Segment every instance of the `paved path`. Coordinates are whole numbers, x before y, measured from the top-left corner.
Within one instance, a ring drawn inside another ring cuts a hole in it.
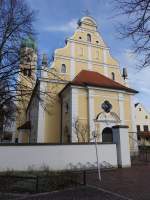
[[[102,180],[100,184],[97,178],[96,179],[96,174],[89,174],[87,180],[88,178],[88,183],[107,190],[111,191],[124,196],[128,198],[130,198],[134,200],[150,200],[150,164],[148,165],[142,165],[134,166],[130,168],[113,170],[111,171],[106,171],[102,172]]]
[[[103,181],[99,182],[97,177],[97,173],[93,173],[87,174],[87,186],[83,187],[84,186],[65,190],[57,192],[30,195],[22,197],[13,196],[12,200],[13,199],[20,200],[55,200],[130,200],[150,200],[150,164],[148,165],[141,165],[135,166],[131,168],[111,170],[112,171],[103,171],[101,175],[102,175],[102,180]],[[4,199],[3,200],[7,199],[7,198],[3,198],[0,193],[0,199]]]
[[[82,186],[74,189],[70,189],[62,191],[49,193],[33,195],[29,197],[17,199],[20,200],[56,200],[129,200],[128,198],[124,198],[123,196],[109,192],[108,192],[104,190],[98,189],[95,187],[86,186]]]

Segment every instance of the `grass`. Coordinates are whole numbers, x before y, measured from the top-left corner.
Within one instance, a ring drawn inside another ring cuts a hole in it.
[[[27,193],[47,192],[66,188],[74,186],[78,184],[82,184],[83,178],[83,174],[82,172],[64,171],[51,171],[47,169],[43,170],[37,171],[31,169],[27,171],[17,171],[9,170],[5,172],[0,172],[0,192],[4,192]]]

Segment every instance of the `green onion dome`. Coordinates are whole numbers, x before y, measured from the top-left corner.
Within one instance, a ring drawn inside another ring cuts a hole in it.
[[[23,40],[21,44],[21,48],[27,47],[28,48],[32,48],[36,53],[37,49],[37,45],[35,41],[32,36],[27,37],[29,38],[23,39]]]

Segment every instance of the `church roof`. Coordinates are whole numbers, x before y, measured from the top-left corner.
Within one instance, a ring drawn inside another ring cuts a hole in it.
[[[68,85],[85,86],[90,86],[104,88],[119,90],[121,90],[133,93],[137,93],[139,92],[135,90],[127,87],[101,74],[97,72],[92,71],[82,70]]]

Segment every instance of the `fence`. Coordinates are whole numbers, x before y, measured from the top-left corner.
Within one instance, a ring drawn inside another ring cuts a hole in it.
[[[133,166],[135,164],[146,164],[150,163],[150,147],[146,146],[140,146],[139,148],[139,152],[137,156],[133,156],[132,158],[132,162]]]
[[[68,171],[60,173],[55,174],[31,175],[16,175],[10,174],[0,175],[0,192],[19,192],[17,193],[25,192],[34,193],[43,192],[47,192],[70,187],[75,187],[79,185],[86,185],[86,173],[88,173],[84,170],[85,171]]]

